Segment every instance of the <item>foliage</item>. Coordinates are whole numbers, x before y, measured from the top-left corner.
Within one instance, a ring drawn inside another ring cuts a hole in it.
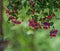
[[[7,3],[9,4],[4,4],[5,8],[7,6],[6,10],[4,8],[4,12],[6,11],[6,13],[4,13],[4,24],[3,28],[4,26],[4,32],[5,40],[7,37],[10,41],[10,43],[8,49],[12,49],[9,51],[15,51],[13,50],[22,51],[35,51],[33,50],[40,51],[59,51],[60,49],[60,48],[56,48],[56,44],[58,46],[60,46],[59,43],[58,44],[59,40],[59,36],[52,36],[55,38],[53,38],[49,37],[50,33],[48,32],[52,29],[55,30],[55,28],[59,30],[58,28],[60,28],[58,25],[59,25],[58,21],[56,21],[56,18],[60,16],[58,16],[58,11],[60,13],[59,11],[60,7],[60,0],[15,0],[17,1],[13,0],[9,0],[9,1],[13,1],[8,3],[9,2],[5,1],[3,2]],[[29,23],[32,25],[30,26],[29,27]],[[16,6],[12,6],[15,4],[16,4]],[[36,30],[33,28],[38,28]],[[41,26],[41,28],[37,27],[40,26]],[[31,24],[30,22],[31,20],[32,20]],[[38,22],[39,25],[37,25]],[[6,51],[8,51],[7,48]],[[6,14],[7,12],[7,16]],[[59,35],[59,31],[58,34]],[[56,38],[56,42],[55,40]],[[17,3],[18,2],[20,3]],[[58,40],[58,43],[57,41]],[[56,43],[53,43],[54,42]]]

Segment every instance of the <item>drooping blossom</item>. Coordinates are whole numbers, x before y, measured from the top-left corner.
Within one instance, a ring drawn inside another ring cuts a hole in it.
[[[47,30],[49,27],[47,26],[43,26],[43,28]]]
[[[50,26],[50,24],[51,23],[47,22],[42,23],[46,26]]]
[[[14,17],[15,16],[10,16],[10,19],[12,23],[16,24],[20,24],[21,22],[16,20]]]
[[[56,35],[58,31],[59,30],[51,30],[50,33],[50,37],[56,37]]]
[[[51,28],[50,27],[50,23],[46,22],[42,23],[44,24],[43,27],[45,29]]]
[[[53,18],[49,15],[45,17],[47,18],[45,19],[49,19],[49,20]]]
[[[35,30],[42,27],[41,26],[41,25],[33,19],[32,19],[30,20],[29,21],[29,26],[30,26]]]
[[[11,21],[15,24],[20,24],[22,22],[13,20]]]

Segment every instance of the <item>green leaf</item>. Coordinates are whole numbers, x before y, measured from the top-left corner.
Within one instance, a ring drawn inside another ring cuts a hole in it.
[[[49,20],[46,20],[46,22],[49,22]]]
[[[14,7],[9,4],[9,5],[6,7],[10,10]]]
[[[23,4],[23,5],[26,9],[27,3],[27,2],[26,0]]]
[[[43,14],[46,16],[49,14],[46,12]]]
[[[29,8],[26,13],[28,15],[30,15],[31,11]]]
[[[36,21],[37,21],[38,17],[38,15],[35,15],[31,17]]]
[[[58,11],[56,7],[54,10],[56,13]]]
[[[55,22],[50,22],[50,26],[52,26],[54,23]]]
[[[21,5],[21,1],[17,1],[16,3],[17,5]]]
[[[40,11],[40,8],[35,11],[38,13],[40,13],[41,9]]]

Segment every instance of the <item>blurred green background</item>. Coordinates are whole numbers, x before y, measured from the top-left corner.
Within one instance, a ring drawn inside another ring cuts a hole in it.
[[[25,10],[26,9],[22,9],[19,13],[22,13],[18,15],[20,17],[26,20],[26,21],[19,25],[12,26],[14,25],[7,22],[8,17],[6,13],[5,14],[5,9],[8,3],[7,0],[4,0],[3,2],[4,6],[3,15],[4,18],[3,27],[4,39],[8,39],[10,43],[8,45],[5,49],[4,51],[60,51],[60,20],[52,20],[54,21],[54,25],[57,30],[58,28],[58,33],[56,37],[52,37],[54,38],[49,37],[49,33],[50,29],[48,30],[40,29],[34,32],[29,28],[27,22],[28,24],[27,19],[28,21],[28,17],[31,17],[26,15],[26,13],[25,15],[26,11],[28,8]],[[60,10],[57,12],[55,12],[56,16],[59,17],[60,17]],[[20,20],[19,18],[18,20]],[[51,28],[52,28],[52,27],[51,26]]]

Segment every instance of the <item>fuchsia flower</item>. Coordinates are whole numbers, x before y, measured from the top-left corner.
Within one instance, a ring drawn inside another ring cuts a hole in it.
[[[30,20],[29,21],[29,26],[30,26],[35,30],[39,28],[41,28],[40,24],[34,20],[32,19]]]
[[[15,24],[20,24],[22,22],[13,20],[11,21]]]
[[[49,15],[45,17],[48,19],[49,19],[53,18]]]
[[[14,16],[10,16],[9,18],[10,20],[15,19]]]
[[[47,22],[42,23],[46,26],[50,26],[50,24],[51,23]]]
[[[15,20],[17,19],[12,19],[11,21],[15,24],[20,24],[22,22]]]
[[[47,30],[49,27],[47,26],[43,26],[43,28]]]
[[[55,37],[58,31],[59,30],[51,30],[50,33],[50,37]]]
[[[15,24],[20,24],[21,22],[16,20],[14,17],[15,16],[10,16],[10,20]]]
[[[42,23],[44,24],[43,28],[46,29],[50,28],[50,23],[46,22]]]

